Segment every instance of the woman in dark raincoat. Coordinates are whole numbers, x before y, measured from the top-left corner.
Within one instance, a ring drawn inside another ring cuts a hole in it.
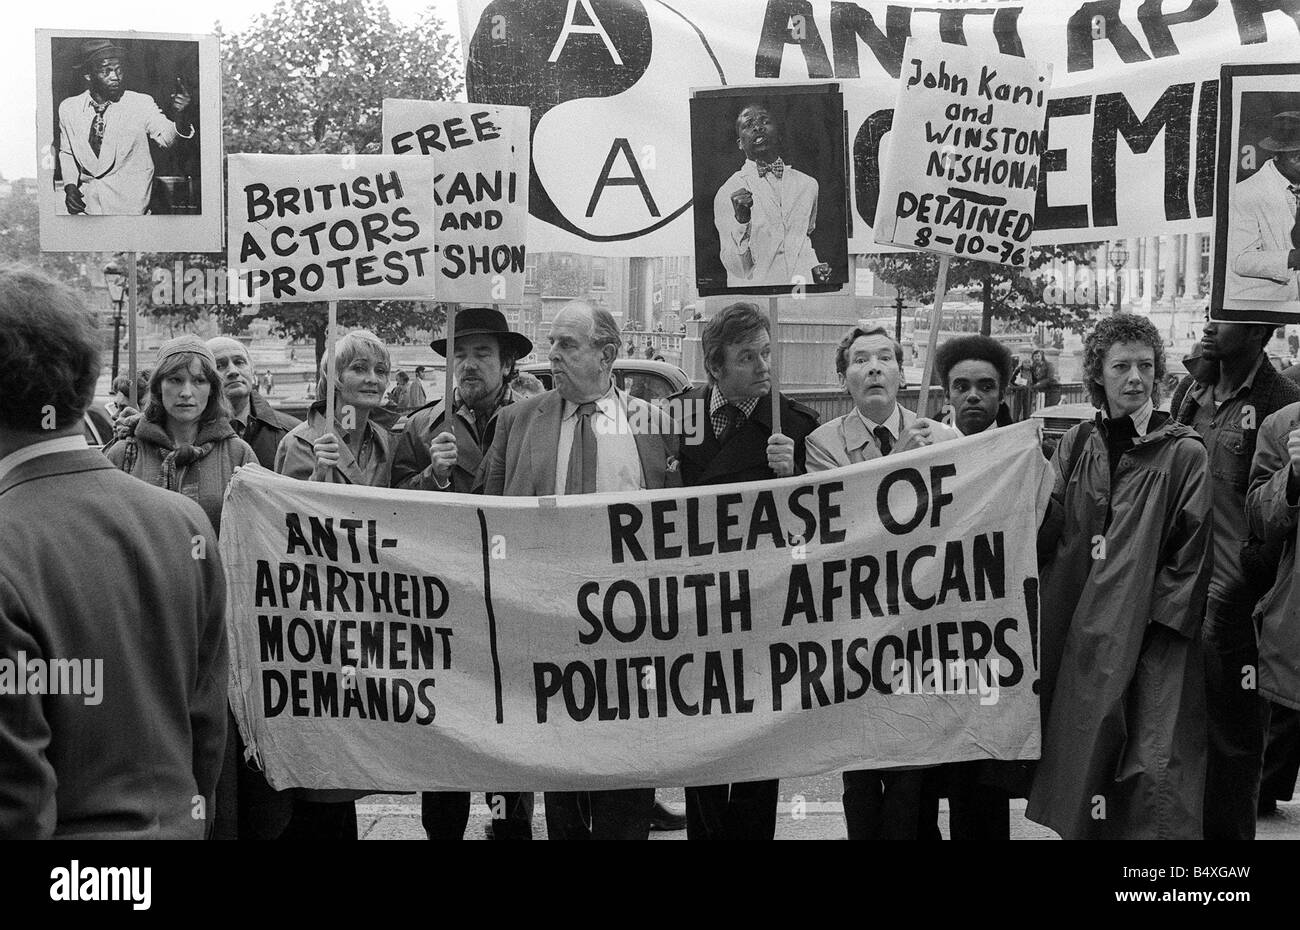
[[[1085,379],[1099,414],[1094,422],[1077,426],[1064,436],[1053,461],[1057,478],[1048,515],[1040,532],[1042,599],[1041,647],[1043,746],[1026,814],[1067,838],[1200,838],[1207,739],[1199,635],[1210,565],[1210,490],[1204,444],[1196,433],[1153,407],[1156,388],[1164,373],[1163,341],[1145,317],[1125,314],[1103,319],[1085,342]]]

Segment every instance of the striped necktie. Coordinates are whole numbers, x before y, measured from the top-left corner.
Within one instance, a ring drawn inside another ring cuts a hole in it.
[[[100,155],[105,129],[104,113],[110,104],[110,100],[102,103],[95,103],[92,98],[91,105],[95,111],[95,116],[92,122],[89,135],[89,143],[95,155]]]

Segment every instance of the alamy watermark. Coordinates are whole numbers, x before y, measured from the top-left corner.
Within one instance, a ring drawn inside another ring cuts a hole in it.
[[[103,698],[103,659],[47,658],[29,657],[24,651],[19,650],[16,659],[0,658],[0,696],[39,695],[82,695],[87,706],[98,706]]]

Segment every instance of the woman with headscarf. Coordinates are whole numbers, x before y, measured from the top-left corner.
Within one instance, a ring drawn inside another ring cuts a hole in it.
[[[372,415],[381,405],[392,368],[389,353],[377,336],[367,330],[355,330],[340,338],[335,348],[335,424],[326,423],[327,376],[323,364],[317,387],[317,395],[306,420],[284,438],[277,451],[275,471],[302,480],[389,487],[393,440],[388,430],[376,422]]]
[[[181,493],[199,503],[219,535],[224,494],[236,467],[257,462],[254,451],[238,437],[230,423],[213,354],[200,339],[190,334],[169,341],[160,348],[149,382],[143,415],[127,428],[127,435],[104,450],[110,461],[121,470],[154,485]]]
[[[391,365],[389,353],[377,336],[367,330],[355,330],[340,338],[335,347],[335,422],[330,424],[326,415],[328,376],[324,361],[317,386],[317,397],[304,421],[287,434],[276,452],[276,472],[302,480],[389,488],[393,441],[389,432],[371,417],[380,407],[388,384]],[[307,840],[357,840],[356,799],[371,793],[366,791],[297,789],[294,796],[292,817],[281,838]]]
[[[237,436],[230,422],[214,355],[202,340],[190,334],[173,339],[161,347],[148,384],[143,415],[123,424],[126,435],[104,451],[115,467],[151,484],[181,493],[195,501],[206,513],[215,531],[220,534],[223,499],[234,472],[241,465],[258,463],[254,450]],[[212,839],[235,839],[238,834],[237,772],[240,749],[236,722],[228,710],[225,758],[216,793]]]

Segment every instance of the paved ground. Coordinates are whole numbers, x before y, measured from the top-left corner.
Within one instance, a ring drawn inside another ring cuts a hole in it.
[[[845,829],[839,795],[840,775],[834,773],[808,778],[783,780],[776,835],[778,839],[845,839]],[[362,838],[368,840],[423,839],[418,796],[379,795],[358,802],[359,826]],[[1278,805],[1278,813],[1259,819],[1258,839],[1300,839],[1300,800]],[[1024,800],[1012,801],[1011,828],[1012,840],[1057,839],[1055,832],[1024,819]],[[479,794],[474,796],[466,839],[485,839],[484,829],[490,821],[490,813]],[[682,789],[662,789],[656,797],[680,813],[685,809]],[[534,818],[534,833],[537,838],[545,838],[543,799],[539,793]],[[651,833],[651,840],[686,839],[685,831],[668,833]],[[946,838],[948,829],[947,801],[942,801],[940,811],[940,827]]]

